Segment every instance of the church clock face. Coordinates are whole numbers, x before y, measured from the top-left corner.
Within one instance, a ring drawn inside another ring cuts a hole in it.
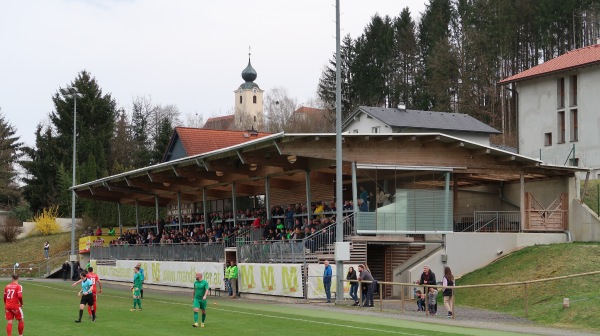
[[[255,87],[253,90],[253,93],[256,93],[257,91]]]
[[[240,94],[241,92],[242,94],[243,90],[240,86],[239,91]]]

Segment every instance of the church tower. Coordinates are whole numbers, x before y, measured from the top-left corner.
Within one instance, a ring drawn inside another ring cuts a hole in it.
[[[249,59],[247,67],[242,72],[242,77],[245,82],[240,85],[236,91],[234,91],[235,120],[234,121],[236,129],[243,130],[263,130],[263,91],[254,81],[257,77],[257,71],[252,67],[249,54]]]

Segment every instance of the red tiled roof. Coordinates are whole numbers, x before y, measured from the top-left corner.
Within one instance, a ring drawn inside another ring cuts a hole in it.
[[[231,129],[233,125],[234,121],[234,115],[227,115],[225,116],[215,117],[207,119],[207,120],[204,125],[203,128],[208,129],[222,129],[220,130],[227,129]]]
[[[328,111],[325,109],[314,108],[312,107],[301,106],[295,111],[293,112],[296,114],[302,114],[309,115],[322,114]]]
[[[513,82],[524,80],[569,70],[589,65],[600,64],[600,44],[597,44],[574,50],[534,67],[502,80],[497,84],[507,84]]]
[[[241,131],[219,130],[181,127],[176,127],[175,129],[184,148],[188,156],[196,155],[236,145],[271,135],[271,133],[261,132],[252,133],[247,131]]]

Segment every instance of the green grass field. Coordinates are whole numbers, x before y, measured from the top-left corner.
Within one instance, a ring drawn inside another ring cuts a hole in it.
[[[82,324],[73,323],[78,315],[79,298],[76,296],[80,286],[71,287],[71,282],[30,280],[21,279],[24,290],[25,335],[32,335],[190,335],[196,334],[215,335],[342,335],[346,336],[350,334],[371,335],[389,334],[418,336],[477,335],[508,336],[515,333],[466,328],[381,317],[355,314],[351,312],[341,312],[313,309],[308,305],[289,305],[241,300],[234,300],[224,297],[210,297],[205,328],[192,328],[193,316],[191,304],[191,293],[160,292],[155,289],[146,289],[143,304],[143,311],[129,312],[132,305],[131,293],[126,286],[113,285],[105,287],[98,301],[98,320],[94,323],[88,319],[85,311]],[[0,281],[3,288],[9,281]],[[17,334],[16,325],[12,335]]]

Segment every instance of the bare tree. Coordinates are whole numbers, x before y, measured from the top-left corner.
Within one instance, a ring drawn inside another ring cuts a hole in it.
[[[182,126],[193,128],[202,128],[204,125],[204,119],[203,114],[193,113],[195,114],[187,113],[185,115],[185,121]]]
[[[273,132],[289,131],[294,127],[292,117],[298,106],[297,99],[289,96],[287,91],[288,90],[282,87],[277,87],[269,91],[264,100],[264,112],[266,116],[266,127],[268,131]]]

